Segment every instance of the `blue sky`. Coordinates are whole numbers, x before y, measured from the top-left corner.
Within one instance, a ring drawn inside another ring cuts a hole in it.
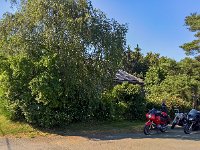
[[[192,41],[194,38],[193,33],[190,32],[184,24],[185,17],[195,12],[200,13],[200,0],[138,0],[92,0],[93,6],[101,10],[106,13],[109,18],[114,18],[121,23],[128,23],[129,29],[127,35],[127,42],[133,49],[138,43],[141,48],[144,54],[149,51],[159,53],[163,56],[166,56],[178,60],[178,61],[186,57],[183,50],[179,46],[186,42]]]
[[[91,0],[94,7],[98,8],[104,12],[109,18],[113,18],[121,23],[127,23],[129,29],[127,35],[127,44],[131,46],[132,50],[138,44],[142,48],[142,52],[146,55],[146,52],[150,51],[161,54],[161,56],[166,56],[177,60],[178,61],[186,57],[183,50],[179,46],[186,42],[192,41],[194,38],[193,33],[187,30],[187,26],[184,26],[184,21],[185,17],[195,12],[200,13],[200,0],[139,0]],[[7,4],[4,0],[0,0],[0,16],[7,11],[12,11],[8,2]]]

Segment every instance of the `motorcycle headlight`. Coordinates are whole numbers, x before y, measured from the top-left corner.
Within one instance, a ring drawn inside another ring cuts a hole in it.
[[[148,118],[151,118],[151,114],[150,115],[149,113]]]

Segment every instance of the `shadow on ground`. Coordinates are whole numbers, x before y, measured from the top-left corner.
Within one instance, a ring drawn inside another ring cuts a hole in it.
[[[144,134],[142,130],[138,132],[132,131],[118,132],[114,130],[112,131],[114,132],[106,131],[99,132],[95,130],[85,131],[79,131],[55,130],[47,130],[45,131],[50,133],[62,136],[79,136],[90,139],[91,140],[99,141],[108,140],[118,140],[130,138],[133,139],[147,139],[145,138],[155,139],[159,138],[160,139],[168,139],[185,140],[200,141],[200,131],[195,131],[190,134],[185,134],[182,127],[177,127],[174,129],[170,129],[170,126],[169,129],[164,133],[159,132],[161,131],[153,131],[151,135],[144,135]]]

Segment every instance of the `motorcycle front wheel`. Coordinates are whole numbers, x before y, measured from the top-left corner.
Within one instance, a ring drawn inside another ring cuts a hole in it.
[[[151,130],[151,126],[145,125],[144,127],[144,131],[143,129],[145,135],[149,135]]]
[[[192,131],[192,124],[186,124],[184,128],[184,133],[186,134],[190,134]]]

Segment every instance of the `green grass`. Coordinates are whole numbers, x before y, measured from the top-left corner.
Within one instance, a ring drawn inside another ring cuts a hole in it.
[[[144,125],[144,122],[140,121],[126,121],[122,120],[122,121],[110,121],[104,122],[106,121],[96,122],[92,121],[92,122],[79,123],[75,123],[71,125],[66,126],[63,130],[63,133],[75,133],[84,134],[101,133],[118,133],[137,132],[141,131]]]
[[[59,135],[84,134],[104,133],[119,133],[136,132],[141,131],[144,124],[144,122],[140,122],[138,121],[134,122],[126,121],[103,122],[96,122],[78,123],[72,124],[61,128],[51,129],[45,130],[47,129],[41,129],[34,128],[28,124],[26,123],[18,122],[14,122],[2,115],[0,115],[0,136],[5,136],[24,137],[28,137],[33,138],[39,136],[47,136],[52,134],[54,135],[58,134]]]
[[[20,122],[14,122],[9,119],[10,114],[6,108],[7,103],[8,102],[4,100],[2,96],[3,92],[1,88],[0,89],[0,136],[10,136],[21,137],[25,136],[28,137],[32,137],[40,135],[46,135],[45,133],[41,132],[38,130],[33,128],[33,127],[26,123]]]
[[[25,136],[28,137],[32,137],[42,135],[46,135],[46,133],[44,133],[35,129],[31,126],[25,123],[19,122],[14,122],[8,119],[8,118],[1,114],[0,117],[0,136],[10,136],[21,137]]]

